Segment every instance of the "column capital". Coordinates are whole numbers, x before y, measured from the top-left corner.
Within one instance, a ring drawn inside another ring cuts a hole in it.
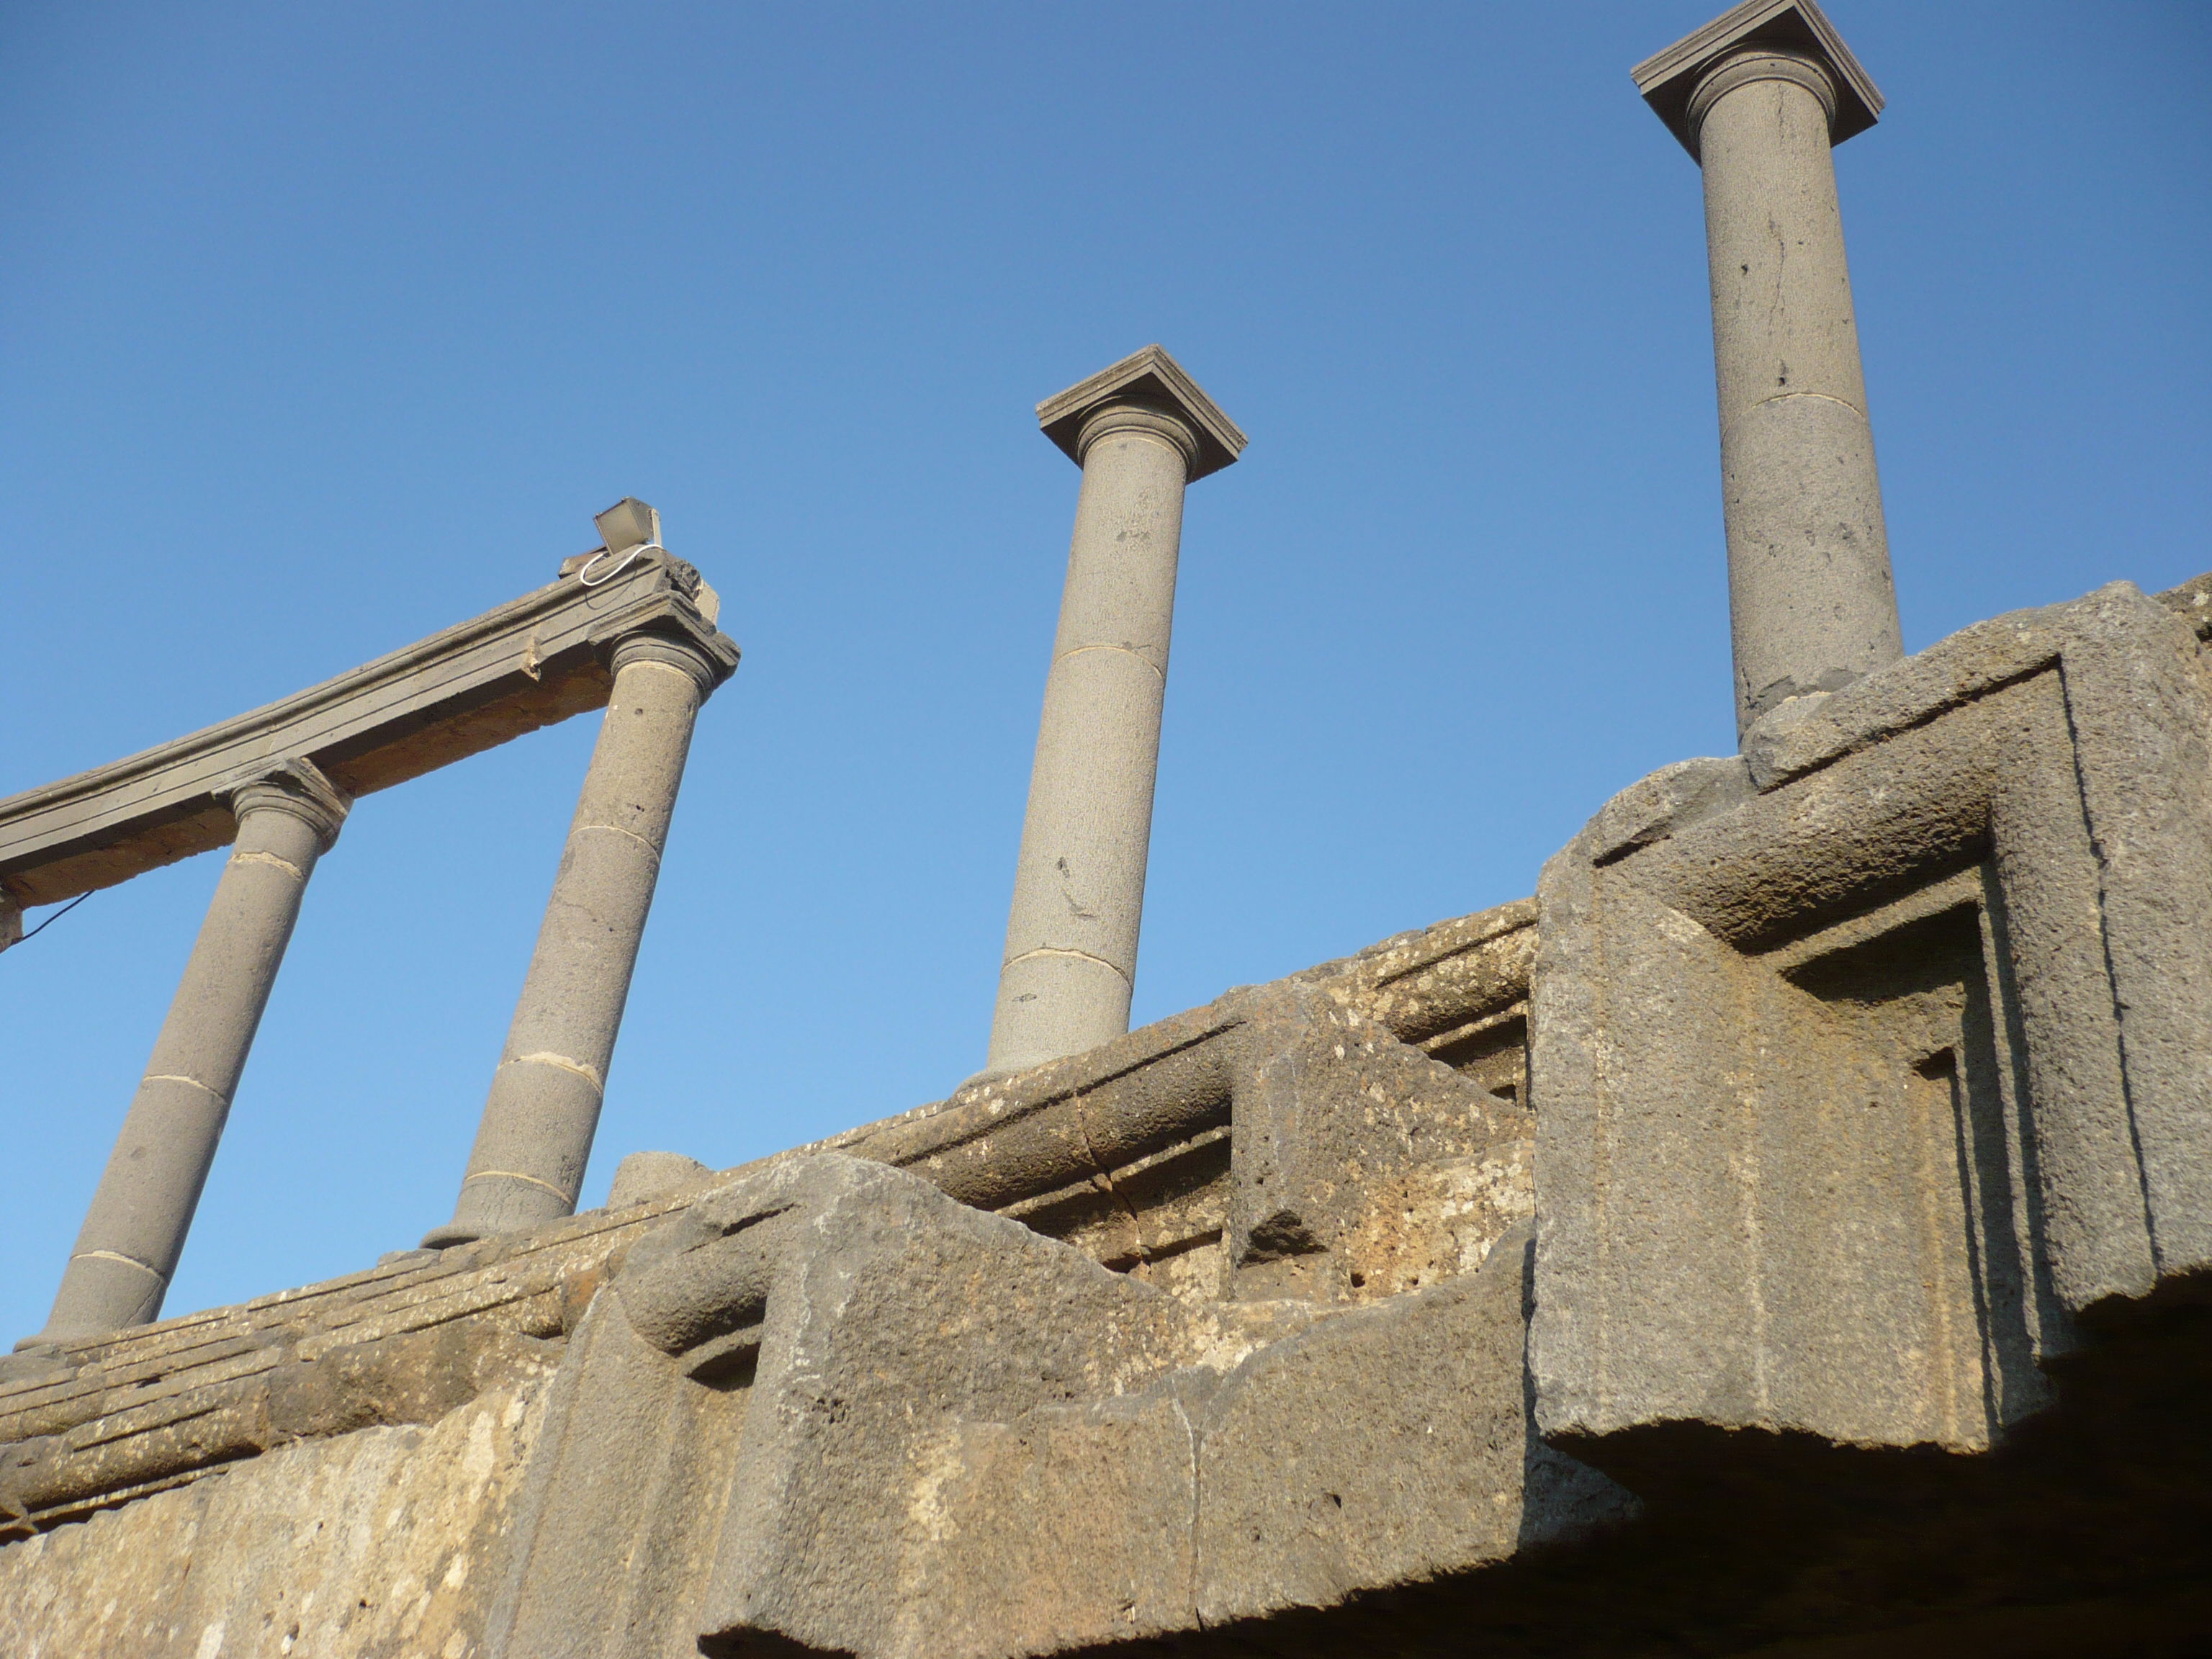
[[[633,663],[653,662],[676,668],[693,678],[702,702],[733,672],[739,656],[733,641],[718,631],[700,632],[666,625],[629,632],[615,640],[607,655],[611,672],[617,674]]]
[[[1194,481],[1234,463],[1248,442],[1246,436],[1162,347],[1153,343],[1037,405],[1036,412],[1043,434],[1079,465],[1089,443],[1109,430],[1141,428],[1168,439],[1186,453],[1188,480]],[[1099,420],[1111,413],[1113,422]]]
[[[1085,415],[1074,436],[1073,454],[1079,465],[1086,462],[1091,450],[1098,441],[1113,434],[1133,432],[1158,438],[1178,451],[1182,456],[1187,480],[1197,477],[1204,453],[1200,434],[1193,424],[1176,412],[1145,404],[1112,402]]]
[[[1784,79],[1806,86],[1828,107],[1831,143],[1839,143],[1875,124],[1886,100],[1814,0],[1747,0],[1637,66],[1631,76],[1648,104],[1694,158],[1699,155],[1698,127],[1717,97],[1753,80]]]
[[[218,792],[241,825],[249,814],[263,811],[283,811],[307,823],[316,833],[321,851],[327,853],[335,843],[353,803],[353,797],[337,787],[318,767],[304,757],[283,760],[263,769],[235,779]]]

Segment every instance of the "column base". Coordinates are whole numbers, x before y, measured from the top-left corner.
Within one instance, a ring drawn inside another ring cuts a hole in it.
[[[444,1250],[484,1237],[521,1231],[574,1215],[574,1205],[538,1182],[503,1175],[493,1174],[465,1180],[453,1218],[424,1236],[422,1249]]]
[[[103,1335],[112,1332],[151,1323],[159,1319],[168,1282],[167,1276],[141,1263],[111,1253],[76,1255],[70,1257],[46,1327],[30,1340],[62,1341]]]

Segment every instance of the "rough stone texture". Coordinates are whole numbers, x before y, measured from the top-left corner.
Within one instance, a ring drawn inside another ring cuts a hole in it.
[[[611,1185],[607,1208],[617,1210],[678,1189],[713,1173],[709,1167],[684,1154],[656,1152],[642,1152],[629,1154],[618,1165]]]
[[[1525,901],[1401,936],[1273,988],[1241,990],[1085,1054],[960,1091],[951,1098],[766,1161],[767,1164],[830,1151],[911,1169],[964,1202],[999,1209],[1107,1264],[1206,1300],[1218,1297],[1226,1269],[1219,1246],[1230,1202],[1228,1123],[1240,1032],[1250,1011],[1292,988],[1382,1024],[1508,1096],[1518,1086],[1522,1011],[1534,949],[1534,903]],[[62,1341],[55,1352],[0,1361],[0,1444],[17,1447],[15,1486],[0,1479],[0,1508],[44,1526],[66,1522],[109,1495],[283,1442],[288,1434],[263,1431],[268,1376],[286,1361],[453,1327],[465,1349],[558,1336],[580,1318],[609,1261],[661,1217],[680,1211],[719,1180],[673,1154],[647,1154],[660,1168],[698,1170],[614,1208],[441,1253],[397,1251],[364,1273],[146,1328]],[[334,1405],[307,1433],[339,1432],[359,1412]],[[210,1433],[208,1425],[244,1419],[246,1430]],[[1498,1156],[1518,1161],[1523,1143],[1506,1142]],[[425,1379],[457,1375],[441,1363]]]
[[[1385,1026],[1317,990],[1296,986],[1258,1006],[1240,1032],[1242,1067],[1232,1096],[1231,1193],[1225,1242],[1239,1297],[1291,1295],[1326,1300],[1395,1295],[1474,1268],[1504,1231],[1531,1212],[1531,1121],[1523,1108],[1395,1038]]]
[[[151,1659],[464,1659],[480,1651],[488,1579],[495,1577],[544,1382],[540,1376],[489,1390],[425,1426],[380,1427],[286,1449],[0,1551],[0,1649],[15,1659],[78,1659],[94,1653]]]
[[[499,1247],[489,1244],[433,1255],[414,1252],[362,1274],[131,1330],[58,1344],[56,1351],[0,1360],[0,1535],[70,1523],[107,1503],[190,1479],[204,1470],[287,1444],[372,1425],[430,1422],[517,1367],[539,1362],[543,1347],[579,1319],[613,1255],[672,1208],[665,1200],[614,1215],[595,1212]]]
[[[1859,683],[1742,760],[1671,769],[1618,798],[1545,870],[1531,1047],[1540,1237],[1531,1362],[1544,1430],[1576,1445],[1673,1423],[1807,1433],[1845,1444],[1979,1449],[2049,1397],[2039,1366],[2072,1349],[2079,1317],[2212,1268],[2212,690],[2191,631],[2125,583],[2075,603],[1996,619]]]
[[[1226,1379],[1201,1419],[1198,1613],[1206,1625],[1340,1603],[1352,1592],[1421,1581],[1626,1518],[1635,1505],[1621,1488],[1536,1440],[1527,1413],[1522,1366],[1530,1226],[1523,1223],[1504,1239],[1476,1272],[1328,1320],[1255,1354]]]
[[[1526,1231],[1474,1276],[1341,1315],[1310,1302],[1219,1303],[1198,1310],[1006,1220],[964,1208],[913,1176],[831,1153],[785,1162],[714,1191],[641,1244],[589,1316],[561,1376],[520,1514],[513,1574],[491,1623],[493,1654],[609,1656],[799,1644],[809,1650],[887,1656],[1012,1655],[1164,1634],[1212,1620],[1333,1603],[1351,1589],[1414,1582],[1622,1517],[1633,1506],[1609,1481],[1529,1440],[1522,1381]],[[1338,1415],[1328,1406],[1388,1376],[1392,1395],[1382,1409]]]

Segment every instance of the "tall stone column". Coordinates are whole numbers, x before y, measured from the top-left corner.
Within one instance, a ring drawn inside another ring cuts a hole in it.
[[[424,1245],[439,1249],[573,1214],[596,1131],[607,1076],[699,708],[736,665],[734,647],[710,631],[631,633],[612,647],[613,688],[501,1062],[495,1074],[452,1222],[427,1236]]]
[[[235,787],[228,796],[238,833],[174,999],[71,1255],[46,1328],[29,1342],[76,1338],[157,1319],[227,1120],[228,1112],[315,866],[337,837],[351,801],[309,763],[291,760]]]
[[[1234,462],[1245,437],[1162,349],[1152,345],[1038,406],[1043,431],[1084,469],[1060,614],[1037,741],[988,1062],[991,1072],[1015,1071],[1092,1047],[1127,1030],[1139,939],[1186,483]]]
[[[1702,166],[1709,254],[1739,733],[1796,697],[1836,690],[1903,654],[1831,151],[1832,145],[1873,125],[1883,104],[1879,93],[1812,0],[1751,0],[1635,70],[1638,88]]]

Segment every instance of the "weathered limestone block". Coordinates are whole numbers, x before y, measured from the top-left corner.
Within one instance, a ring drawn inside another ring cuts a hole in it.
[[[1531,1212],[1531,1122],[1526,1111],[1407,1043],[1343,1000],[1316,988],[1287,986],[1255,1006],[1239,1033],[1240,1060],[1232,1087],[1233,1129],[1226,1243],[1239,1294],[1362,1299],[1396,1294],[1479,1267],[1494,1241]]]
[[[485,1612],[544,1385],[542,1376],[486,1393],[428,1426],[383,1427],[292,1446],[0,1550],[0,1650],[15,1659],[366,1659],[402,1655],[462,1659],[478,1651]]]
[[[1407,1162],[1407,1139],[1362,1154],[1401,1184],[1397,1204],[1342,1205],[1349,1254],[1262,1272],[1241,1295],[1273,1295],[1268,1273],[1292,1279],[1317,1267],[1338,1294],[1385,1295],[1476,1264],[1492,1238],[1528,1212],[1529,1139],[1516,1108],[1522,1086],[1525,1000],[1534,940],[1533,902],[1522,901],[1400,936],[1270,987],[1245,988],[1086,1052],[1015,1074],[973,1082],[945,1102],[822,1142],[819,1146],[913,1169],[963,1202],[1003,1212],[1105,1262],[1203,1302],[1221,1294],[1232,1267],[1222,1242],[1231,1202],[1231,1112],[1250,1125],[1262,1108],[1237,1104],[1257,1088],[1257,1070],[1294,1036],[1293,1007],[1358,1024],[1361,1035],[1339,1060],[1334,1036],[1306,1057],[1315,1069],[1291,1093],[1311,1106],[1315,1133],[1290,1137],[1310,1175],[1340,1187],[1350,1168],[1319,1150],[1346,1134],[1324,1125],[1335,1101],[1363,1123],[1376,1106],[1363,1091],[1379,1085],[1394,1103],[1382,1115],[1416,1109],[1455,1129],[1463,1156],[1445,1157],[1441,1139],[1427,1151],[1442,1163]],[[1475,1087],[1456,1091],[1422,1055],[1443,1061]],[[1398,1228],[1410,1202],[1419,1225]],[[1373,1256],[1373,1273],[1352,1257]]]
[[[536,1345],[575,1328],[611,1257],[718,1179],[687,1158],[649,1153],[625,1164],[611,1209],[444,1252],[397,1252],[365,1273],[147,1327],[64,1341],[55,1353],[0,1358],[0,1538],[65,1523],[130,1493],[156,1489],[218,1463],[366,1425],[429,1422],[500,1379]],[[1220,1296],[1227,1273],[1221,1243],[1231,1194],[1229,1117],[1243,1018],[1278,994],[1263,988],[1239,991],[1095,1050],[769,1160],[773,1164],[835,1150],[908,1168],[967,1201],[998,1206],[1030,1227],[1200,1306]],[[1515,1088],[1535,906],[1526,901],[1405,934],[1288,981],[1388,1030],[1510,1097]],[[1437,1263],[1471,1265],[1504,1212],[1492,1206],[1475,1219],[1423,1212],[1421,1237],[1434,1237]],[[1498,1163],[1445,1169],[1446,1204],[1484,1207],[1475,1178],[1518,1183],[1526,1141],[1513,1141]]]
[[[2038,1364],[2071,1347],[2075,1316],[2212,1267],[2212,692],[2191,628],[2124,583],[2072,604],[1996,619],[1875,674],[1751,744],[1741,760],[1673,767],[1617,797],[1544,872],[1531,1048],[1540,1228],[1531,1361],[1543,1428],[1571,1446],[1674,1423],[1809,1433],[1843,1443],[1978,1449],[2049,1397]]]

